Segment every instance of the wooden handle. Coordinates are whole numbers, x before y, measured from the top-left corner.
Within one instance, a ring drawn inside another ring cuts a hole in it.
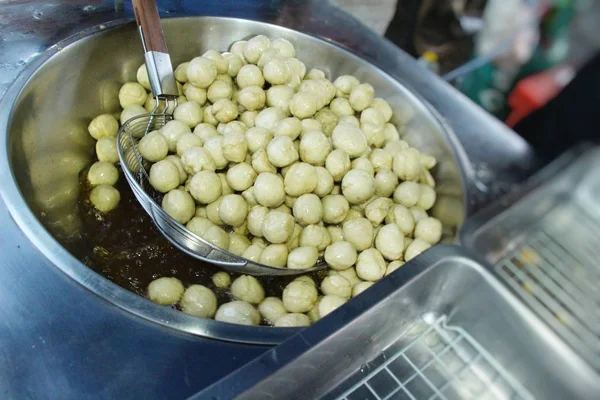
[[[153,51],[168,53],[166,43],[163,32],[157,7],[155,0],[132,0],[135,15],[137,24],[141,28],[146,48],[145,49],[146,52]]]

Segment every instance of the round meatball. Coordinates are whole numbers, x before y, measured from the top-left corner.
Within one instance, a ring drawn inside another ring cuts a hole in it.
[[[262,236],[271,243],[283,243],[287,241],[293,233],[295,224],[294,223],[294,219],[291,215],[284,212],[272,210],[265,218],[262,225]]]
[[[360,84],[354,87],[350,93],[348,100],[350,104],[354,110],[360,112],[368,108],[371,104],[374,98],[374,91],[373,87],[369,84]]]
[[[150,167],[149,181],[153,187],[153,188],[162,193],[166,193],[180,185],[180,175],[177,166],[170,161],[166,160],[161,160]]]
[[[257,35],[246,42],[243,49],[243,53],[245,58],[248,62],[252,64],[256,64],[260,58],[263,52],[269,49],[271,45],[271,42],[269,38],[263,35]]]
[[[230,275],[226,272],[225,271],[221,271],[216,273],[212,276],[212,278],[213,284],[218,288],[225,289],[223,288],[228,288],[231,284],[231,279]]]
[[[288,166],[297,161],[299,157],[298,152],[295,147],[292,140],[286,136],[279,136],[271,140],[267,146],[267,153],[269,161],[276,167],[281,168]]]
[[[337,78],[333,83],[336,90],[336,96],[340,98],[348,98],[353,89],[360,84],[358,79],[350,75],[342,75]]]
[[[365,213],[365,217],[375,226],[380,225],[388,214],[390,208],[393,204],[393,201],[388,198],[380,197],[372,201],[367,204],[364,211]]]
[[[326,295],[335,295],[344,298],[350,298],[352,293],[352,286],[349,281],[345,278],[339,275],[330,275],[323,280],[321,284],[321,292]]]
[[[184,293],[184,287],[182,283],[179,279],[172,277],[164,277],[153,280],[148,286],[148,298],[155,303],[162,305],[173,305],[179,301]]]
[[[264,128],[258,127],[254,127],[247,130],[245,133],[249,153],[254,153],[262,149],[264,150],[273,138],[273,134]]]
[[[337,194],[339,195],[329,195],[325,196],[322,200],[323,210],[323,222],[330,224],[338,224],[345,220],[344,219],[349,211],[350,207],[348,202],[344,196]]]
[[[305,269],[312,268],[317,262],[319,254],[317,248],[310,246],[304,246],[302,247],[298,247],[294,249],[289,253],[287,263],[287,267],[290,269]]]
[[[281,299],[277,297],[267,297],[259,304],[258,309],[263,318],[269,322],[269,323],[274,324],[277,319],[284,315],[289,314],[285,308]]]
[[[218,73],[217,67],[213,61],[205,57],[197,57],[190,61],[187,67],[187,78],[190,83],[197,87],[205,89],[209,87],[214,81]]]
[[[213,202],[221,196],[222,192],[222,187],[220,178],[215,172],[209,171],[200,171],[192,177],[189,187],[189,192],[195,200],[202,204],[208,204]]]
[[[342,124],[338,124],[333,131],[332,136],[333,146],[334,148],[343,150],[348,154],[350,158],[354,158],[364,154],[368,147],[367,139],[362,131],[358,127],[351,124],[344,123]]]
[[[213,318],[217,309],[217,299],[214,293],[207,287],[200,285],[192,285],[186,289],[181,300],[181,307],[183,312],[192,315],[204,318]]]
[[[304,132],[300,141],[299,151],[301,160],[315,166],[323,166],[328,159],[331,152],[331,145],[328,138],[321,131],[315,130]]]
[[[317,195],[313,194],[304,194],[296,199],[293,206],[293,215],[300,225],[304,226],[317,224],[322,220],[323,214],[323,207],[321,201]]]
[[[359,254],[356,265],[356,270],[357,274],[362,280],[375,282],[381,279],[385,275],[386,269],[386,264],[383,257],[379,251],[373,248],[365,250]]]
[[[199,104],[193,101],[189,101],[184,103],[180,103],[175,109],[173,113],[174,120],[178,120],[184,123],[191,128],[193,128],[203,121],[203,114],[202,109]]]
[[[220,122],[226,123],[232,121],[237,118],[238,114],[238,110],[236,105],[232,101],[228,99],[220,99],[211,106],[212,112],[216,119]]]
[[[277,169],[272,165],[268,159],[267,152],[263,149],[256,151],[252,156],[252,167],[256,173],[261,173],[265,172],[276,173]]]
[[[296,53],[293,44],[287,40],[282,38],[278,38],[271,41],[271,48],[277,50],[280,56],[284,58],[291,58],[295,57]]]
[[[231,294],[236,300],[240,300],[257,305],[262,302],[265,296],[264,289],[257,279],[249,275],[242,275],[233,281],[231,285]]]
[[[325,168],[321,167],[315,167],[315,171],[317,175],[317,185],[314,190],[314,192],[317,196],[322,197],[326,196],[326,195],[330,194],[334,186],[334,182],[333,178],[329,172]]]
[[[404,206],[400,204],[395,204],[390,208],[387,216],[386,217],[386,223],[393,223],[397,225],[403,233],[404,235],[408,235],[412,233],[414,229],[415,225],[415,221],[413,216],[409,209]]]
[[[96,117],[92,120],[88,126],[88,130],[90,134],[94,139],[98,140],[107,137],[111,137],[113,138],[117,136],[119,128],[119,124],[117,120],[110,114],[103,114]]]
[[[204,233],[207,229],[213,225],[213,223],[205,217],[195,216],[186,224],[186,228],[198,236],[202,237]]]
[[[414,232],[414,237],[422,240],[432,245],[437,243],[440,241],[442,233],[442,225],[440,221],[431,217],[427,217],[419,220],[416,224]]]
[[[382,197],[390,197],[394,192],[398,184],[398,179],[396,175],[392,171],[388,169],[382,169],[375,175],[375,195]]]
[[[394,192],[393,198],[395,203],[401,204],[407,207],[411,207],[417,205],[421,195],[421,188],[418,183],[406,181],[399,184],[396,188]]]
[[[143,86],[136,82],[127,82],[120,88],[118,96],[121,107],[124,109],[129,106],[134,105],[138,105],[142,106],[146,101],[148,94]]]
[[[246,109],[250,111],[258,110],[262,109],[265,105],[266,101],[266,96],[265,92],[261,87],[257,86],[247,86],[238,92],[238,103]]]
[[[325,166],[327,170],[331,175],[335,182],[340,182],[346,174],[351,168],[351,163],[349,155],[344,150],[340,149],[336,149],[327,155]]]
[[[262,226],[264,221],[266,217],[269,213],[269,208],[262,206],[258,205],[251,208],[248,214],[247,218],[248,230],[253,236],[262,237]]]
[[[433,188],[426,185],[420,184],[420,198],[416,204],[424,210],[428,210],[432,208],[436,200],[436,193]]]
[[[176,146],[176,152],[179,157],[182,157],[184,152],[189,149],[195,147],[200,147],[203,145],[202,141],[199,137],[192,133],[184,133],[177,139]]]
[[[361,170],[365,171],[366,172],[372,177],[374,177],[375,173],[374,167],[371,163],[368,158],[356,158],[358,159],[354,159],[351,163],[352,169]]]
[[[370,221],[363,217],[347,220],[342,227],[345,240],[348,242],[353,244],[357,251],[361,251],[371,247],[373,242],[373,227]]]
[[[272,58],[271,60],[267,61],[263,68],[264,77],[266,81],[273,85],[285,84],[290,80],[291,76],[290,70],[287,64],[284,59],[280,58]]]
[[[224,137],[220,136],[211,137],[206,140],[204,144],[204,148],[209,152],[215,163],[217,169],[222,169],[226,167],[228,163],[223,154],[223,145]]]
[[[289,114],[289,104],[291,99],[295,93],[294,89],[289,86],[285,85],[275,85],[268,89],[266,95],[266,102],[269,107],[274,107],[286,114]]]
[[[104,184],[109,185],[113,185],[117,182],[119,175],[118,169],[111,163],[99,161],[93,164],[90,168],[87,175],[88,181],[90,185],[94,186]]]
[[[317,112],[318,108],[318,97],[314,93],[308,92],[298,92],[292,96],[289,102],[289,109],[292,115],[300,119],[308,118],[312,116]]]
[[[351,106],[348,100],[343,98],[334,98],[330,104],[330,108],[333,113],[339,117],[348,116],[354,116],[355,112]]]
[[[292,140],[296,140],[300,134],[302,130],[302,125],[300,120],[294,117],[289,117],[281,120],[276,124],[273,132],[275,136],[289,136]]]
[[[216,165],[210,154],[207,150],[201,147],[191,147],[184,151],[181,157],[181,162],[185,172],[192,175],[204,170],[209,171],[216,171]]]
[[[181,136],[187,133],[191,133],[191,130],[189,126],[183,122],[178,120],[171,120],[164,125],[160,132],[164,137],[167,143],[168,151],[172,152],[176,152],[177,148],[177,142]]]
[[[246,227],[245,223],[235,228],[239,229],[239,232],[230,233],[230,238],[229,251],[235,255],[242,256],[245,250],[249,247],[251,243],[247,236],[247,229],[245,232],[245,227]]]
[[[302,162],[293,164],[285,175],[284,184],[284,189],[288,195],[296,197],[313,192],[316,187],[318,181],[315,169],[312,165]]]
[[[389,224],[382,227],[377,234],[375,241],[375,246],[386,259],[391,261],[395,260],[399,260],[402,256],[404,249],[404,236],[397,224]]]
[[[405,181],[413,181],[419,178],[422,168],[420,158],[418,151],[412,148],[407,148],[395,153],[393,160],[393,172],[401,179]]]
[[[99,161],[108,162],[114,164],[118,162],[119,158],[117,149],[116,138],[105,137],[98,140],[95,147],[97,157]]]
[[[299,241],[299,246],[309,246],[316,247],[318,251],[322,251],[331,243],[331,239],[328,231],[325,227],[317,225],[310,225],[301,230]]]
[[[341,228],[337,226],[328,226],[327,229],[330,235],[332,244],[333,243],[345,240],[344,239],[343,236],[343,232]]]
[[[375,182],[372,176],[367,171],[360,169],[352,169],[344,177],[342,181],[342,191],[344,196],[351,204],[361,204],[371,198],[375,192]]]
[[[228,250],[230,242],[230,238],[228,234],[220,227],[216,225],[212,225],[207,228],[203,233],[202,238],[207,242],[223,249]]]
[[[226,303],[220,306],[217,311],[215,316],[215,320],[234,324],[247,325],[259,325],[261,318],[259,312],[251,304],[244,301],[231,301],[233,302]]]
[[[162,209],[170,216],[178,222],[185,225],[194,215],[195,211],[195,205],[193,199],[186,191],[179,189],[174,189],[169,192],[163,197],[162,204]]]
[[[128,120],[141,115],[148,114],[148,112],[143,106],[139,105],[130,105],[121,112],[120,119],[121,125],[125,124]],[[115,133],[113,137],[116,137],[116,133]]]
[[[240,226],[245,222],[248,211],[246,202],[241,195],[234,194],[223,196],[219,209],[219,215],[221,219],[225,224],[236,227]]]
[[[283,292],[282,298],[284,306],[289,312],[302,313],[310,311],[317,302],[318,295],[316,287],[309,283],[302,281],[297,281],[295,280],[288,284],[285,288]]]
[[[249,164],[245,163],[240,163],[227,170],[226,180],[228,185],[235,191],[244,191],[251,187],[255,182],[257,175],[255,171]]]
[[[271,244],[265,248],[260,255],[260,263],[274,267],[283,268],[286,264],[289,251],[285,244]]]
[[[256,86],[260,88],[264,87],[265,80],[262,72],[259,67],[255,65],[247,64],[240,69],[236,78],[236,82],[239,88],[242,89],[252,86]]]
[[[254,194],[258,203],[263,206],[272,208],[280,206],[284,202],[285,198],[284,182],[279,176],[272,173],[260,173],[257,178],[254,185]]]
[[[189,101],[193,101],[197,103],[202,106],[206,103],[208,95],[207,90],[203,88],[199,88],[189,83],[186,83],[183,88],[184,90],[184,94]]]

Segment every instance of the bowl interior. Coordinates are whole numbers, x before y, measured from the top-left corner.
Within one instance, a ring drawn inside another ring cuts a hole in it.
[[[21,215],[17,222],[27,220],[39,228],[30,226],[29,236],[36,246],[73,278],[114,303],[149,319],[172,326],[165,319],[186,321],[181,329],[211,336],[206,329],[197,329],[198,324],[225,325],[214,321],[204,321],[150,304],[144,299],[119,292],[119,288],[98,275],[89,273],[89,269],[69,255],[65,249],[78,259],[84,259],[91,246],[82,244],[82,219],[78,204],[80,172],[93,161],[94,142],[87,132],[87,125],[97,114],[121,112],[116,95],[122,83],[136,80],[136,71],[143,61],[142,47],[135,24],[129,22],[109,28],[100,27],[80,35],[62,48],[49,52],[39,68],[24,71],[30,76],[19,91],[9,91],[8,96],[16,92],[9,118],[5,141],[10,173],[7,186],[18,190],[3,189],[3,195],[12,212]],[[435,156],[439,162],[434,174],[437,184],[438,200],[433,214],[444,222],[451,241],[465,217],[465,181],[448,130],[432,110],[401,84],[367,62],[327,42],[288,29],[254,21],[209,17],[164,19],[163,26],[174,66],[201,54],[210,48],[226,51],[232,42],[258,34],[289,39],[295,46],[298,58],[309,68],[321,68],[331,79],[347,73],[375,86],[376,96],[386,99],[394,110],[397,124],[409,116],[413,116],[405,131],[405,139],[422,151]],[[261,333],[265,328],[249,328]],[[291,331],[284,329],[266,328],[274,331]],[[245,336],[249,330],[240,328]],[[186,328],[190,323],[197,328]]]

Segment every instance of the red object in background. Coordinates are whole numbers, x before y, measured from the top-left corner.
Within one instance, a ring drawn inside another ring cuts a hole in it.
[[[546,71],[530,76],[519,81],[511,93],[508,98],[508,104],[512,110],[505,122],[507,126],[512,128],[525,117],[546,104],[551,100],[571,81],[575,74],[574,68],[565,65],[556,67]]]

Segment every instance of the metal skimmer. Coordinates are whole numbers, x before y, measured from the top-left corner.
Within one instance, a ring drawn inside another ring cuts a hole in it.
[[[140,154],[137,147],[138,141],[148,133],[162,128],[172,117],[172,113],[177,104],[177,88],[170,59],[164,38],[155,2],[151,0],[134,0],[134,9],[145,53],[145,61],[153,94],[156,100],[156,105],[152,113],[135,117],[123,124],[118,134],[117,143],[120,162],[126,178],[136,198],[150,216],[162,234],[172,243],[182,251],[200,260],[216,264],[225,269],[238,273],[256,275],[292,275],[314,271],[324,268],[326,264],[322,259],[315,267],[308,269],[298,269],[278,268],[251,261],[236,255],[210,243],[193,233],[162,210],[161,205],[163,195],[157,191],[150,185],[148,172],[150,165]]]

